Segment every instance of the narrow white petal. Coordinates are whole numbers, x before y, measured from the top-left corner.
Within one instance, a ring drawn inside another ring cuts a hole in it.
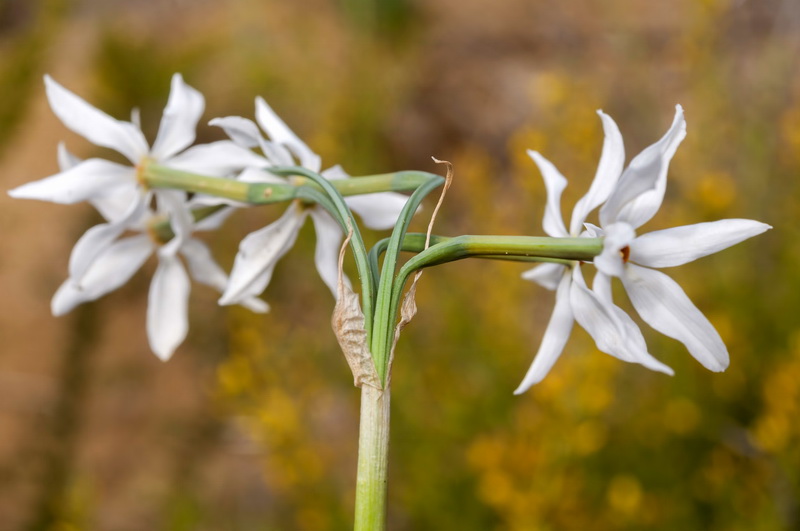
[[[532,364],[526,374],[522,382],[514,392],[515,395],[523,393],[531,387],[543,380],[561,354],[573,328],[574,322],[570,301],[570,292],[571,277],[570,272],[562,272],[562,276],[557,289],[555,306],[540,346]]]
[[[221,227],[224,222],[236,211],[236,208],[228,207],[224,207],[210,215],[194,223],[194,231],[208,231],[215,230]],[[203,206],[202,201],[197,202],[199,196],[194,196],[189,204],[193,207]]]
[[[79,164],[82,160],[73,154],[68,150],[63,142],[59,142],[57,149],[57,158],[60,171],[65,171]]]
[[[345,201],[351,209],[351,210],[359,215],[367,227],[380,230],[392,228],[396,223],[400,213],[408,200],[408,196],[399,193],[391,192],[380,192],[346,197]]]
[[[99,197],[103,197],[115,192],[118,188],[128,186],[135,181],[135,174],[133,168],[99,159],[89,159],[67,170],[34,182],[25,184],[9,191],[9,195],[14,198],[35,199],[64,204],[71,204]]]
[[[321,167],[321,158],[311,150],[286,124],[260,96],[256,100],[256,117],[259,124],[273,142],[284,145],[299,159],[302,166],[313,171],[318,172]]]
[[[308,212],[300,209],[293,203],[283,216],[268,226],[254,232],[245,237],[241,243],[235,259],[233,269],[226,289],[219,301],[221,305],[236,304],[247,298],[258,296],[263,292],[270,280],[277,261],[291,249]]]
[[[622,279],[626,290],[635,308],[644,321],[658,331],[683,343],[692,355],[705,367],[716,372],[726,369],[729,363],[728,352],[718,333],[707,319],[692,303],[678,284],[664,274],[654,270],[637,266],[629,263]]]
[[[172,355],[174,351],[184,340],[188,331],[188,301],[190,290],[190,283],[187,273],[177,257],[159,254],[159,263],[151,283],[149,293],[147,315],[147,333],[151,348],[156,355],[163,361],[167,361]]]
[[[128,206],[128,210],[116,221],[94,226],[84,233],[73,248],[70,257],[68,269],[71,279],[78,284],[96,259],[126,230],[130,227],[132,221],[138,219],[146,208],[146,203],[142,197],[137,197],[135,201]]]
[[[181,151],[193,143],[196,137],[196,128],[205,107],[204,98],[200,92],[186,84],[181,75],[176,73],[171,79],[171,89],[167,104],[164,110],[156,139],[151,150],[151,156],[157,159],[165,159]]]
[[[532,158],[539,168],[544,180],[547,192],[547,203],[543,220],[543,229],[550,237],[567,237],[569,235],[563,222],[560,204],[562,192],[565,188],[567,183],[566,179],[555,167],[555,166],[537,152],[528,150],[528,154]]]
[[[564,274],[565,268],[564,264],[552,263],[543,263],[523,273],[522,278],[526,280],[532,281],[549,290],[555,291],[558,287]]]
[[[570,234],[574,236],[580,233],[587,215],[604,202],[609,196],[620,177],[624,164],[625,155],[623,139],[617,125],[611,117],[602,112],[597,111],[602,120],[605,137],[601,157],[595,177],[586,195],[579,200],[573,211],[570,226]]]
[[[221,127],[225,132],[236,144],[249,149],[259,147],[260,143],[261,135],[257,125],[251,120],[241,117],[234,116],[224,117],[212,119],[208,125]]]
[[[338,282],[338,257],[343,236],[343,232],[336,221],[325,210],[315,208],[310,211],[316,234],[315,263],[321,278],[336,298]],[[349,286],[349,280],[344,276],[344,281]]]
[[[620,179],[618,185],[600,212],[601,225],[605,226],[615,221],[626,221],[636,229],[652,218],[660,207],[666,188],[666,181],[669,164],[677,148],[686,135],[686,126],[682,108],[678,104],[671,128],[659,141],[644,150],[632,160]]]
[[[639,327],[627,313],[613,303],[611,287],[611,277],[598,271],[593,281],[592,290],[600,302],[606,306],[614,317],[622,331],[628,346],[622,354],[630,359],[623,359],[629,362],[638,363],[652,370],[674,376],[674,371],[668,366],[658,360],[649,353],[643,336]]]
[[[106,220],[110,222],[118,221],[126,216],[130,205],[137,201],[143,201],[146,205],[150,199],[141,199],[146,196],[151,197],[144,193],[135,180],[130,180],[129,183],[115,187],[109,195],[94,197],[87,200],[101,215]]]
[[[769,225],[754,220],[738,219],[727,219],[714,222],[701,223],[651,232],[638,237],[630,246],[630,261],[644,266],[661,268],[681,265],[725,249],[771,229]]]
[[[207,144],[196,145],[169,159],[165,164],[169,167],[202,175],[223,177],[242,170],[248,167],[264,167],[270,165],[267,160],[253,152],[230,141],[220,141]]]
[[[181,253],[186,259],[191,277],[196,281],[211,287],[222,293],[225,289],[228,279],[226,274],[213,258],[209,249],[202,241],[190,237],[181,248]],[[268,305],[263,300],[252,298],[241,302],[242,305],[258,313],[265,313],[268,309]]]
[[[179,249],[192,233],[194,223],[192,215],[189,210],[185,191],[161,189],[154,191],[157,201],[157,206],[160,214],[168,216],[171,227],[175,237],[160,248],[160,254],[175,255]]]
[[[578,268],[573,273],[573,281],[570,291],[570,298],[575,319],[593,338],[598,349],[623,361],[641,364],[650,369],[671,374],[671,369],[654,358],[648,353],[645,341],[638,327],[623,310],[613,304],[610,298],[602,298],[596,293],[588,289]]]
[[[148,145],[140,129],[133,123],[117,120],[97,109],[47,76],[44,77],[46,92],[52,110],[68,128],[84,137],[96,145],[113,149],[124,155],[135,164],[148,153]]]
[[[52,313],[57,316],[62,315],[70,311],[79,304],[96,299],[116,289],[128,281],[153,252],[153,244],[147,235],[139,235],[134,237],[124,238],[119,240],[106,247],[101,254],[97,256],[79,282],[71,278],[64,282],[55,295],[51,303]]]
[[[593,261],[597,269],[608,275],[616,276],[620,276],[624,274],[623,249],[629,248],[636,236],[635,232],[629,224],[622,222],[614,223],[604,229],[603,249],[600,255],[596,256]]]

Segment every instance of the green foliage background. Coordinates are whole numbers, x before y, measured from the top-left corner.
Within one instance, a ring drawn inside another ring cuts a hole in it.
[[[723,374],[708,373],[675,342],[646,330],[650,351],[677,371],[672,379],[598,354],[585,332],[576,329],[564,355],[546,381],[519,398],[511,395],[533,357],[550,314],[552,294],[518,278],[525,266],[479,261],[453,264],[425,272],[418,290],[420,313],[401,338],[394,371],[390,519],[394,530],[676,530],[782,530],[800,527],[800,330],[798,326],[800,193],[800,7],[790,0],[747,2],[716,0],[571,2],[504,0],[490,4],[478,0],[194,1],[4,0],[0,8],[0,178],[6,189],[54,172],[57,138],[84,158],[101,152],[66,131],[47,111],[40,78],[46,72],[114,116],[125,117],[136,106],[152,139],[175,71],[207,96],[207,117],[253,114],[253,97],[261,94],[329,165],[339,163],[353,175],[408,169],[438,171],[430,156],[454,162],[456,180],[437,224],[437,233],[540,234],[545,188],[525,149],[539,150],[569,178],[565,209],[587,190],[603,143],[598,107],[618,120],[630,157],[664,134],[677,102],[685,108],[690,133],[673,160],[665,205],[646,230],[731,217],[759,219],[776,227],[764,236],[670,273],[719,329],[731,352],[731,368]],[[216,306],[214,292],[193,291],[190,339],[167,366],[148,354],[144,336],[147,272],[119,291],[60,320],[48,316],[47,300],[66,274],[67,252],[79,234],[98,219],[88,210],[2,199],[0,277],[5,298],[0,324],[5,350],[0,358],[0,529],[59,530],[337,530],[351,525],[359,397],[328,325],[333,301],[313,269],[313,230],[306,229],[265,293],[273,311],[265,316]],[[227,268],[240,238],[281,214],[279,208],[241,213],[208,239]],[[199,141],[221,139],[220,132],[203,125]],[[426,226],[430,204],[416,222],[416,231]]]

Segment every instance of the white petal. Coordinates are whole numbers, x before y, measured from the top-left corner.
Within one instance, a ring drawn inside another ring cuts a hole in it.
[[[236,144],[249,149],[259,147],[260,143],[261,135],[257,125],[251,120],[242,117],[234,116],[225,117],[212,119],[209,123],[209,125],[221,127],[225,132]]]
[[[222,269],[213,258],[209,249],[202,241],[190,237],[181,248],[181,253],[186,259],[191,277],[198,282],[209,286],[222,293],[227,285],[228,277]],[[242,301],[241,304],[258,313],[263,313],[268,310],[268,306],[263,300],[253,298]]]
[[[314,208],[310,212],[316,233],[315,265],[322,279],[336,298],[338,282],[338,257],[343,236],[343,232],[336,221],[326,212],[322,209]],[[345,284],[350,285],[349,280],[343,276]]]
[[[535,282],[548,290],[555,291],[559,285],[564,274],[565,268],[564,264],[554,263],[543,263],[523,273],[521,278]]]
[[[579,268],[575,268],[570,294],[572,309],[575,319],[593,338],[598,349],[623,361],[641,364],[651,369],[672,374],[671,369],[654,358],[648,353],[645,342],[640,330],[625,312],[613,304],[609,298],[604,299],[587,288]]]
[[[135,164],[148,153],[148,145],[140,129],[133,123],[117,120],[92,106],[76,95],[66,89],[49,77],[45,76],[46,93],[52,110],[68,128],[84,137],[96,145],[111,148],[122,154]]]
[[[188,301],[190,290],[190,283],[187,273],[177,257],[159,254],[159,263],[151,283],[149,293],[147,315],[147,333],[151,348],[156,355],[163,361],[169,360],[174,351],[184,340],[188,331]]]
[[[243,182],[266,183],[287,184],[288,180],[284,177],[280,177],[263,169],[250,167],[241,172],[236,179]]]
[[[613,303],[611,288],[611,278],[599,271],[595,276],[592,288],[598,299],[611,313],[615,317],[618,326],[622,331],[628,346],[621,354],[627,358],[619,358],[626,361],[640,364],[652,370],[674,376],[674,371],[668,366],[656,359],[648,352],[646,343],[639,327],[627,313]]]
[[[654,270],[628,264],[625,274],[622,278],[626,290],[635,308],[644,321],[658,331],[683,343],[692,355],[705,367],[716,372],[724,370],[730,364],[727,350],[719,335],[711,324],[705,317],[692,303],[678,284],[664,274]]]
[[[271,224],[248,235],[241,243],[235,259],[233,268],[228,285],[219,301],[221,305],[236,304],[247,298],[258,296],[263,292],[270,280],[277,261],[289,251],[294,243],[307,214],[307,210],[301,210],[293,203],[283,216]]]
[[[219,141],[208,144],[197,145],[164,162],[168,167],[203,175],[224,177],[248,167],[262,167],[270,165],[267,160],[251,151],[240,146],[230,141]]]
[[[574,322],[570,301],[570,293],[571,275],[567,272],[562,271],[562,275],[558,287],[554,309],[538,351],[522,382],[514,392],[515,396],[524,392],[532,386],[543,380],[561,354],[573,328]]]
[[[170,241],[163,245],[159,250],[159,255],[166,255],[175,256],[179,249],[192,234],[194,222],[186,198],[186,192],[178,190],[159,189],[154,191],[157,200],[158,214],[167,216],[172,230],[175,236]]]
[[[135,201],[128,206],[128,211],[116,221],[94,226],[84,233],[73,248],[69,262],[69,274],[73,282],[80,284],[83,277],[97,258],[126,230],[130,227],[131,221],[139,218],[147,207],[145,199],[138,196]]]
[[[403,208],[408,200],[408,196],[399,193],[391,192],[380,192],[346,197],[345,201],[353,212],[357,213],[369,228],[381,230],[394,227]]]
[[[615,122],[607,115],[601,111],[597,111],[603,123],[605,137],[601,157],[595,177],[586,195],[579,200],[573,211],[570,226],[570,234],[574,236],[580,233],[584,222],[588,214],[604,202],[609,196],[620,177],[624,164],[625,155],[623,139]]]
[[[660,207],[666,188],[666,180],[669,163],[679,145],[686,135],[686,127],[682,108],[678,104],[671,128],[661,139],[641,152],[630,164],[621,177],[617,186],[600,212],[601,225],[605,226],[616,221],[624,221],[630,224],[634,229],[639,227],[652,218]]]
[[[606,227],[604,231],[603,248],[602,253],[594,258],[593,263],[599,270],[608,275],[616,276],[620,276],[624,274],[623,254],[623,249],[630,247],[636,236],[635,232],[629,224],[622,222],[618,222]]]
[[[210,215],[194,223],[194,231],[209,231],[218,229],[237,209],[229,207],[224,207]],[[202,205],[202,201],[198,202],[198,196],[194,196],[190,204],[194,207]]]
[[[159,160],[168,158],[184,149],[193,143],[196,137],[196,128],[205,106],[204,98],[201,93],[186,84],[181,75],[176,73],[171,79],[171,89],[167,104],[164,110],[156,139],[151,150],[151,156]]]
[[[302,166],[315,172],[319,172],[321,165],[321,158],[311,150],[284,122],[260,96],[256,100],[256,117],[259,124],[273,142],[284,145],[299,159]]]
[[[60,171],[65,171],[79,164],[82,160],[73,154],[68,150],[63,142],[59,142],[57,149],[57,158]]]
[[[64,204],[71,204],[97,197],[101,197],[115,192],[118,187],[129,185],[135,180],[134,170],[130,167],[125,166],[99,159],[89,159],[63,172],[18,187],[9,191],[9,195],[14,198],[35,199]]]
[[[659,268],[681,265],[722,250],[769,230],[770,226],[753,220],[737,219],[727,219],[714,222],[702,223],[656,231],[639,236],[630,246],[630,260],[640,265]]]
[[[153,252],[153,243],[147,235],[139,235],[128,238],[124,238],[113,243],[104,249],[102,253],[93,261],[90,267],[83,276],[79,283],[71,278],[64,282],[55,295],[51,303],[52,313],[57,316],[62,315],[72,310],[78,304],[95,299],[116,289],[128,281]]]
[[[150,199],[142,200],[143,192],[135,180],[131,180],[129,184],[118,186],[108,195],[90,198],[88,201],[102,216],[106,220],[111,222],[119,220],[126,216],[129,206],[137,201],[143,201],[146,203]]]
[[[566,186],[567,182],[563,176],[555,167],[555,166],[537,152],[528,150],[528,154],[532,158],[539,168],[544,180],[547,192],[547,203],[543,220],[543,228],[546,233],[552,237],[565,237],[569,236],[563,222],[560,205],[561,197],[563,191]]]

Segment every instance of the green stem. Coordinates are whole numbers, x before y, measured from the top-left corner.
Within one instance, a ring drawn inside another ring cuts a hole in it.
[[[257,183],[238,181],[234,179],[206,176],[183,171],[153,163],[143,165],[140,171],[140,177],[146,185],[152,188],[164,188],[185,190],[189,192],[205,194],[251,204],[268,204],[291,200],[298,197],[297,190],[304,185],[322,191],[323,187],[306,177],[300,178],[293,183]],[[328,181],[343,196],[347,196],[390,191],[413,191],[436,175],[415,171],[402,171],[392,173]],[[296,176],[300,172],[293,172]]]
[[[379,389],[363,384],[361,395],[361,410],[355,512],[354,531],[382,531],[386,529],[388,478],[388,454],[390,419],[390,390],[388,386],[384,389]]]

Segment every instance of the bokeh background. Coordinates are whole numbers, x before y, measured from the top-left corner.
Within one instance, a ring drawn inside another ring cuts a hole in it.
[[[551,310],[553,294],[519,278],[525,265],[481,261],[463,262],[429,270],[418,285],[419,314],[400,340],[394,373],[390,514],[391,530],[786,530],[800,527],[800,244],[800,4],[792,0],[561,1],[399,0],[135,0],[3,0],[0,4],[0,181],[4,190],[55,172],[58,140],[82,157],[104,153],[67,130],[48,109],[41,80],[44,72],[117,118],[139,106],[145,132],[153,139],[174,71],[207,96],[207,117],[253,114],[253,97],[261,94],[330,166],[340,162],[353,176],[408,168],[438,172],[431,155],[454,162],[456,179],[439,219],[437,232],[450,235],[469,233],[540,234],[545,188],[525,149],[538,149],[570,178],[564,211],[589,187],[603,142],[598,107],[615,117],[623,133],[629,158],[663,135],[679,102],[685,107],[689,133],[672,163],[665,205],[644,230],[732,217],[759,219],[776,227],[764,236],[670,272],[717,327],[731,351],[732,366],[723,374],[708,373],[676,342],[645,329],[650,351],[677,370],[672,378],[600,355],[584,331],[576,329],[565,354],[545,381],[521,397],[511,396],[534,355]],[[358,393],[328,325],[333,300],[313,269],[313,229],[307,227],[264,295],[274,309],[264,317],[216,305],[214,291],[193,287],[190,337],[168,364],[149,353],[143,328],[151,263],[122,289],[61,319],[50,316],[49,299],[65,277],[69,251],[82,232],[99,220],[91,208],[11,200],[3,193],[0,200],[0,530],[336,530],[350,527],[354,488]],[[280,214],[276,208],[243,212],[208,239],[221,263],[229,268],[239,239]],[[202,124],[199,141],[220,140],[222,132]],[[416,231],[425,227],[431,204],[415,223]]]

